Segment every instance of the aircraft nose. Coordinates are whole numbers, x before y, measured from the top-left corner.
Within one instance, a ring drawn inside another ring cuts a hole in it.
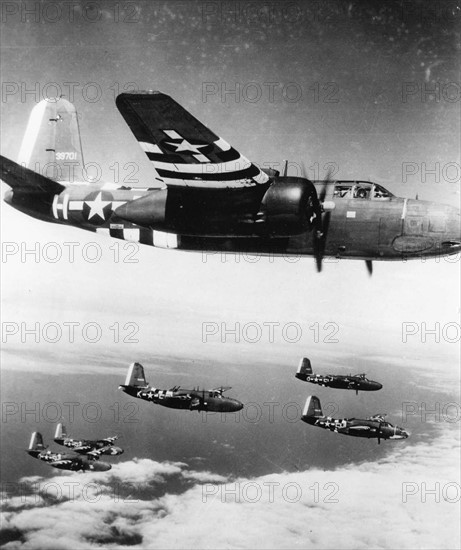
[[[383,385],[381,383],[372,381],[374,382],[371,382],[371,387],[372,391],[376,391],[382,389]]]
[[[440,246],[442,254],[455,254],[461,251],[461,213],[458,208],[446,206],[445,220],[446,219],[445,231],[442,235],[440,241]]]
[[[94,464],[92,469],[99,471],[107,471],[111,469],[112,468],[111,464],[103,462],[98,462]]]
[[[394,439],[407,439],[409,436],[410,435],[408,431],[404,430],[404,429],[399,427],[395,427],[393,436],[390,436]]]
[[[232,399],[231,406],[231,408],[232,412],[236,412],[242,410],[244,406],[241,402],[235,399]]]

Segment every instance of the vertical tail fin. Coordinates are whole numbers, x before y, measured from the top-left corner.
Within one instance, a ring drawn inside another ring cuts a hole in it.
[[[19,154],[18,163],[53,180],[67,182],[84,181],[84,166],[77,111],[71,103],[63,98],[53,100],[45,99],[38,103],[32,110]]]
[[[28,450],[38,451],[42,451],[46,449],[46,448],[43,443],[43,439],[41,433],[37,432],[33,432],[30,439],[29,448]]]
[[[144,370],[143,366],[139,363],[135,362],[135,363],[130,364],[125,382],[125,386],[132,386],[145,387],[148,385],[145,378]]]
[[[55,435],[55,440],[58,439],[65,439],[67,436],[65,425],[64,427],[62,423],[59,423],[56,428]]]
[[[303,411],[303,417],[318,418],[324,417],[323,416],[322,410],[321,406],[320,401],[317,396],[309,396],[306,401]]]
[[[309,359],[304,357],[300,360],[297,372],[295,376],[302,380],[306,380],[307,375],[312,375],[313,372],[312,369],[311,363]]]

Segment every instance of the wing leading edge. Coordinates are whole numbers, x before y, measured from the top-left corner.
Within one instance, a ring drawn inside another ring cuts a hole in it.
[[[253,186],[268,183],[269,177],[254,164],[211,131],[169,96],[159,92],[134,92],[120,94],[116,100],[117,107],[163,182],[167,185],[213,188],[229,188]]]

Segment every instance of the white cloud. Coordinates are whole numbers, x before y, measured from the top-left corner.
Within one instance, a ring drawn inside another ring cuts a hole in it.
[[[438,439],[413,445],[400,441],[384,459],[349,465],[332,471],[310,470],[304,472],[271,474],[262,477],[229,479],[213,473],[191,471],[185,463],[156,462],[149,459],[136,459],[115,465],[110,472],[100,474],[56,476],[41,482],[61,486],[63,498],[53,501],[41,500],[39,506],[18,508],[18,500],[7,502],[3,520],[4,528],[21,533],[22,538],[6,544],[5,549],[82,548],[179,548],[249,548],[414,548],[418,547],[459,548],[459,433],[446,427]],[[129,495],[113,492],[117,483],[122,489],[133,488]],[[76,484],[74,498],[68,499],[70,483]],[[437,494],[429,493],[423,498],[424,483],[428,491],[436,489]]]

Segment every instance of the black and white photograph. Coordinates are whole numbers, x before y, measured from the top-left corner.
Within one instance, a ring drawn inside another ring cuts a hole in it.
[[[450,0],[1,0],[0,70],[1,92],[1,185],[0,546],[6,550],[183,549],[461,549],[461,185],[461,1]]]

